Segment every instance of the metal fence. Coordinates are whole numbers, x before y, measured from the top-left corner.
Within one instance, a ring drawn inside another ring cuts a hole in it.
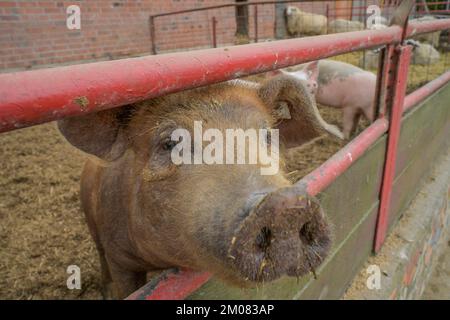
[[[326,17],[327,25],[324,33],[320,31],[320,27],[316,26],[318,31],[311,35],[329,34],[367,29],[367,20],[371,13],[366,12],[369,5],[378,5],[384,23],[389,22],[400,0],[382,0],[328,1],[282,0],[280,1],[259,1],[236,3],[231,3],[156,14],[149,17],[151,52],[154,54],[203,48],[212,48],[285,39],[304,37],[312,34],[295,34],[290,31],[287,25],[288,19],[286,12],[289,7],[298,8],[306,14],[317,14]],[[433,66],[433,61],[420,62],[424,67],[411,68],[408,80],[408,91],[412,90],[441,73],[450,62],[450,58],[445,54],[440,58],[446,62],[439,67]],[[432,2],[416,1],[410,15],[410,19],[432,15],[441,18],[449,14],[450,1],[437,1]],[[376,69],[378,65],[378,52],[369,52],[361,50],[339,58],[340,60],[357,65],[365,69]],[[450,51],[450,34],[446,31],[441,34],[440,49],[443,53]],[[346,25],[335,25],[336,20],[350,22]],[[430,60],[434,50],[428,47]],[[244,21],[244,28],[238,26],[240,20]],[[422,81],[423,74],[427,75]]]
[[[152,54],[189,49],[214,47],[289,38],[293,37],[286,28],[286,7],[296,7],[307,13],[324,15],[329,22],[338,19],[345,19],[365,23],[367,16],[366,8],[370,5],[377,5],[381,8],[383,17],[389,19],[399,1],[369,0],[352,1],[354,5],[349,5],[347,1],[325,1],[284,0],[280,1],[259,1],[224,4],[156,14],[149,16],[149,24],[151,39],[151,50]],[[448,9],[440,9],[450,7],[449,1],[428,3],[428,7],[421,3],[417,3],[413,11],[413,15],[418,16],[426,14],[449,13]]]

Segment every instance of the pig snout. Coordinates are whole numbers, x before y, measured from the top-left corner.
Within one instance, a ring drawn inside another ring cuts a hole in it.
[[[300,276],[315,270],[324,260],[331,246],[330,229],[322,210],[317,200],[309,196],[301,195],[292,186],[269,193],[258,202],[250,211],[247,217],[242,220],[231,240],[231,245],[228,251],[228,257],[243,279],[257,282],[274,280],[284,275],[293,276]]]

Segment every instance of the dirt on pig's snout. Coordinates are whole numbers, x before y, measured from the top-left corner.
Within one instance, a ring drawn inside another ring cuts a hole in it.
[[[95,246],[88,231],[83,212],[80,208],[79,191],[79,181],[82,167],[87,157],[68,144],[59,133],[54,123],[50,123],[0,135],[0,299],[101,299],[101,284],[100,267]],[[288,153],[287,162],[290,180],[295,181],[314,169],[344,145],[337,139],[327,136],[302,148],[292,150]],[[68,290],[66,284],[68,275],[67,267],[71,265],[79,265],[81,272],[82,290]],[[322,108],[321,113],[328,122],[339,125],[340,113],[333,109]]]

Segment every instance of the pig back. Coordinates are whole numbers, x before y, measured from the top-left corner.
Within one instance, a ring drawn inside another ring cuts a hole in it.
[[[376,76],[371,73],[352,65],[335,61],[325,61],[319,62],[319,78],[318,76],[319,89],[316,97],[318,102],[322,104],[334,107],[344,107],[348,106],[355,107],[364,107],[373,101],[376,83]]]

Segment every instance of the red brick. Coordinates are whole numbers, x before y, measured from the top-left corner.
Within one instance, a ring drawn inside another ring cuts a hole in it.
[[[148,17],[151,14],[234,2],[234,0],[143,0],[139,1],[131,0],[94,1],[86,0],[80,1],[58,0],[52,1],[31,0],[27,1],[0,1],[0,18],[0,30],[0,47],[5,50],[11,50],[15,53],[7,56],[14,57],[14,63],[1,62],[0,68],[27,68],[32,65],[53,64],[89,59],[110,57],[114,58],[140,54],[148,54],[151,46]],[[233,7],[210,11],[156,18],[156,45],[161,50],[169,50],[201,46],[210,46],[212,41],[211,20],[213,15],[219,20],[217,34],[219,43],[233,43],[235,23]],[[66,25],[66,7],[75,3],[81,7],[81,30],[67,30]],[[268,18],[267,25],[260,22],[259,36],[267,33],[262,30],[268,27],[267,37],[272,35],[273,5],[259,7],[259,12]],[[114,1],[122,5],[113,7]],[[2,19],[8,20],[2,23]]]

